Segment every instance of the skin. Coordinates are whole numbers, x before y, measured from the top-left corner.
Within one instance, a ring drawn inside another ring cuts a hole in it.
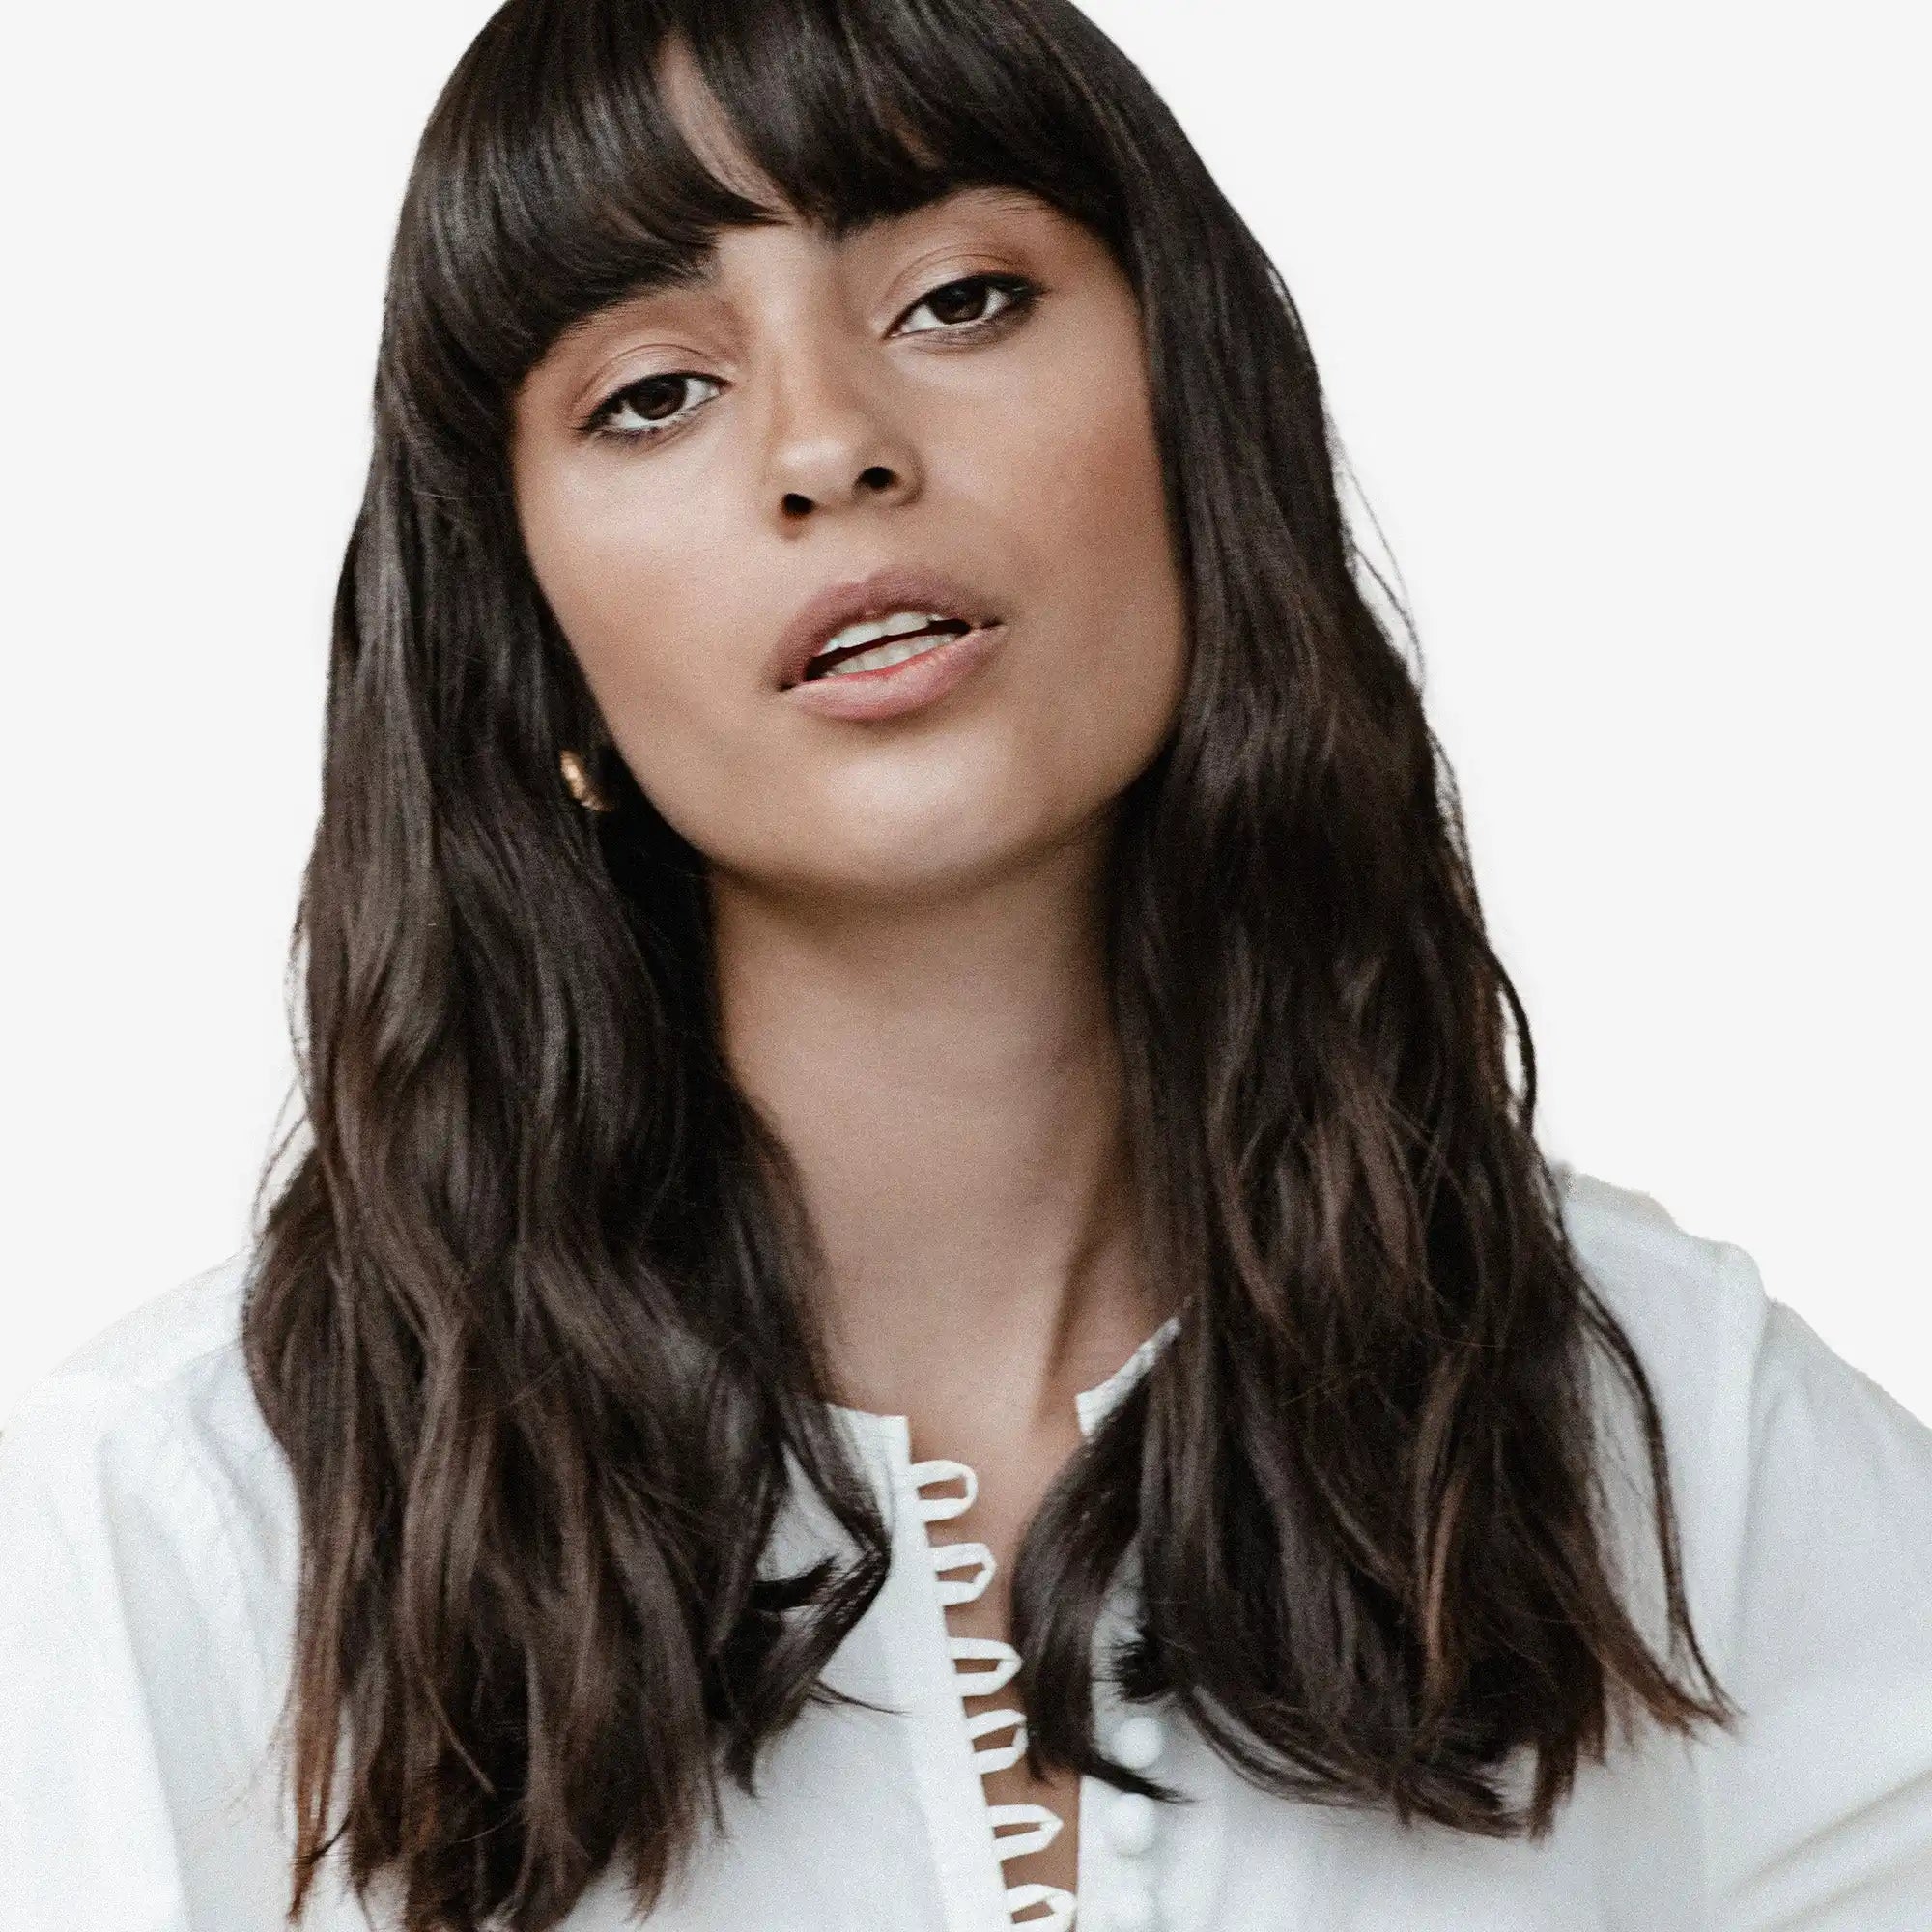
[[[975,188],[836,244],[798,222],[723,235],[711,287],[667,291],[606,312],[554,347],[514,399],[513,483],[531,563],[621,754],[647,796],[709,863],[726,1054],[736,1079],[792,1150],[829,1268],[824,1318],[840,1401],[909,1419],[914,1455],[968,1461],[980,1475],[980,1501],[941,1535],[987,1542],[1001,1568],[985,1597],[947,1613],[954,1633],[1009,1635],[1007,1582],[1021,1531],[1079,1435],[1073,1395],[1115,1370],[1169,1310],[1139,1266],[1101,945],[1102,871],[1118,799],[1171,730],[1187,668],[1183,594],[1166,517],[1135,296],[1098,240],[1032,196]],[[812,716],[770,684],[766,663],[788,617],[820,587],[899,561],[932,562],[979,587],[1009,625],[1005,648],[973,677],[923,712],[864,723]],[[1078,1790],[1070,1779],[1037,1785],[1021,1766],[983,1780],[991,1803],[1051,1803],[1067,1823],[1053,1847],[1005,1865],[1007,1881],[1075,1885]],[[775,205],[688,64],[674,49],[665,71],[668,99],[689,137],[719,174]],[[678,425],[648,443],[597,440],[579,426],[615,389],[677,371],[630,406]],[[983,273],[1024,275],[1041,291],[1032,311],[975,333],[1008,298],[949,285]]]

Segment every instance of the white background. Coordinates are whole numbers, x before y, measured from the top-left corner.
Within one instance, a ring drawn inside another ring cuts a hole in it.
[[[1611,7],[1096,0],[1092,10],[1165,93],[1299,299],[1347,448],[1419,615],[1431,712],[1462,781],[1488,914],[1532,1015],[1549,1150],[1662,1201],[1687,1228],[1750,1248],[1770,1285],[1849,1358],[1932,1419],[1927,1259],[1926,810],[1928,313],[1919,8],[1643,1]],[[1,115],[8,246],[5,784],[4,1218],[0,1218],[0,1415],[26,1382],[120,1312],[234,1250],[291,1075],[282,984],[286,939],[316,804],[327,606],[359,485],[384,261],[409,156],[436,89],[487,9],[456,0],[335,0],[327,7],[110,4],[33,10],[12,28]]]

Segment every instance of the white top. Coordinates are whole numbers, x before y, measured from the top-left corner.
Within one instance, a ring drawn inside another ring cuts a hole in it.
[[[1583,1770],[1548,1838],[1498,1841],[1268,1796],[1241,1782],[1172,1709],[1123,1713],[1100,1688],[1102,1721],[1113,1747],[1197,1801],[1168,1808],[1087,1779],[1079,1792],[1078,1927],[1094,1932],[1925,1932],[1932,1927],[1932,1434],[1767,1293],[1741,1249],[1687,1236],[1648,1198],[1566,1172],[1566,1216],[1587,1268],[1639,1349],[1664,1415],[1693,1621],[1716,1674],[1747,1713],[1740,1733],[1662,1738]],[[288,1843],[266,1746],[286,1676],[297,1550],[293,1492],[246,1380],[237,1336],[244,1251],[150,1301],[95,1339],[34,1389],[0,1436],[0,1926],[14,1932],[272,1932],[287,1899]],[[832,1681],[895,1706],[890,1713],[812,1708],[778,1742],[755,1802],[729,1786],[728,1830],[647,1922],[665,1932],[981,1932],[1069,1923],[1074,1900],[1046,1888],[1008,1890],[1001,1865],[1053,1833],[1053,1813],[990,1818],[980,1776],[1012,1748],[1011,1726],[969,1737],[961,1688],[1009,1665],[1000,1648],[952,1638],[946,1586],[984,1587],[977,1553],[935,1554],[927,1528],[964,1506],[922,1494],[958,1467],[911,1462],[905,1419],[841,1411],[896,1515],[888,1584],[832,1662]],[[568,1918],[569,1932],[635,1925],[613,1873]],[[336,1880],[302,1923],[320,1932],[399,1923],[365,1918]],[[1083,1427],[1119,1397],[1165,1338],[1156,1334],[1114,1378],[1080,1398]],[[1654,1547],[1634,1509],[1634,1550]]]

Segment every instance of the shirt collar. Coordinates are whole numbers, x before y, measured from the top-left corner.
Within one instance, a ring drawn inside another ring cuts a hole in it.
[[[1120,1367],[1100,1382],[1076,1394],[1076,1409],[1083,1435],[1090,1435],[1128,1393],[1178,1331],[1180,1317],[1176,1313],[1145,1339]],[[837,1404],[827,1406],[864,1437],[897,1446],[902,1453],[907,1452],[910,1436],[909,1417],[848,1407]]]

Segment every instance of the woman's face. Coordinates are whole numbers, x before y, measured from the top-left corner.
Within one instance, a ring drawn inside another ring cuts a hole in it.
[[[516,396],[512,466],[520,517],[535,573],[628,766],[664,817],[724,874],[784,895],[911,896],[969,884],[1090,830],[1159,748],[1173,721],[1186,666],[1183,601],[1165,513],[1134,298],[1103,244],[1034,197],[976,187],[836,243],[797,224],[724,233],[708,285],[662,290],[598,316],[555,346]],[[895,566],[941,572],[998,624],[926,665],[786,684],[775,662],[809,601]]]

